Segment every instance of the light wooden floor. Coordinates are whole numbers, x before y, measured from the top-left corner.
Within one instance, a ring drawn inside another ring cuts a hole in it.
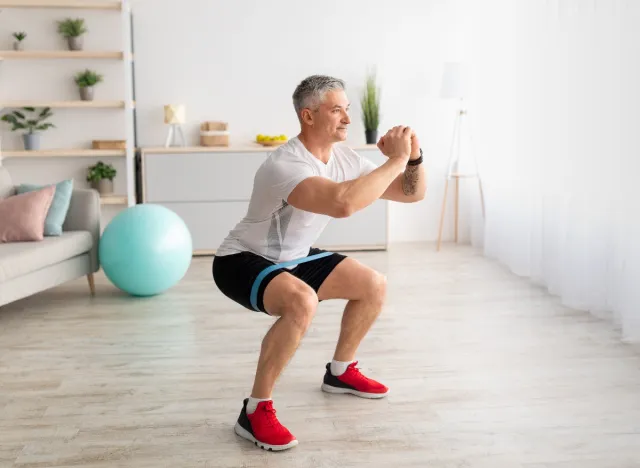
[[[299,351],[280,380],[274,398],[279,417],[299,439],[300,445],[284,453],[266,453],[234,435],[232,428],[251,383],[261,339],[272,319],[236,306],[217,291],[210,274],[211,258],[196,258],[184,282],[163,295],[138,301],[116,291],[101,274],[97,279],[98,297],[91,299],[84,279],[0,309],[0,467],[41,467],[331,467],[376,466],[450,468],[620,468],[640,466],[640,349],[621,344],[609,324],[560,306],[557,300],[465,247],[448,246],[438,254],[432,244],[395,247],[387,253],[358,253],[353,256],[389,275],[389,304],[360,350],[361,366],[392,388],[389,398],[377,401],[323,394],[319,389],[326,361],[331,357],[344,301],[323,302]]]

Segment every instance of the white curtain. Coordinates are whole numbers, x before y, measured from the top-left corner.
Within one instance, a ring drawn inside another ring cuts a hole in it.
[[[484,182],[487,217],[484,223],[476,211],[473,216],[472,243],[483,247],[486,255],[506,264],[512,271],[546,287],[566,305],[611,320],[625,341],[640,341],[640,26],[640,2],[635,0],[493,0],[478,2],[471,0],[466,3],[467,50],[472,72],[472,95],[468,101],[473,123],[473,143]]]

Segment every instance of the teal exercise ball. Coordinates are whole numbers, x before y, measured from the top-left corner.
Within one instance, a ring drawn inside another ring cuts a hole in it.
[[[192,238],[189,230],[184,221],[173,211],[161,205],[149,204],[139,204],[128,208],[116,215],[105,228],[99,243],[99,259],[105,275],[118,288],[134,296],[151,296],[156,295],[174,286],[186,273],[192,260]]]

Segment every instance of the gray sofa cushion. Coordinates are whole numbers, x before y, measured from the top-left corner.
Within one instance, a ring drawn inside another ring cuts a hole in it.
[[[5,168],[1,166],[1,160],[0,163],[0,199],[5,198],[9,196],[14,195],[16,191],[14,185],[8,172]]]
[[[46,237],[43,241],[28,242],[0,243],[0,283],[23,275],[87,252],[91,249],[93,242],[93,236],[87,231],[68,231],[57,237]]]

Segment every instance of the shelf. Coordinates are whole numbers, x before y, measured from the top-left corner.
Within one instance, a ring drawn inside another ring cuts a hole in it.
[[[42,108],[46,107],[57,108],[124,108],[125,104],[124,101],[83,101],[80,100],[76,101],[16,101],[0,102],[0,109],[5,108],[15,108],[29,107]]]
[[[9,50],[0,50],[0,60],[11,59],[113,59],[120,60],[124,58],[124,53],[120,51],[99,51],[83,50],[79,51],[63,50],[25,50],[21,51]]]
[[[450,174],[450,177],[454,179],[471,178],[478,178],[478,175],[476,174],[469,174],[457,173],[454,173]]]
[[[20,0],[6,1],[0,0],[0,8],[60,8],[83,9],[106,10],[113,10],[120,11],[122,8],[122,2],[118,1],[91,1],[69,0]]]
[[[6,67],[17,67],[22,64],[63,67],[83,62],[90,67],[92,63],[112,64],[122,69],[121,82],[124,94],[111,96],[105,95],[89,101],[82,100],[78,93],[44,95],[19,93],[11,93],[0,98],[0,114],[24,108],[50,108],[56,112],[92,115],[106,113],[125,118],[125,134],[118,140],[98,140],[86,135],[75,143],[44,145],[39,149],[27,150],[20,144],[7,148],[0,149],[0,161],[9,160],[43,177],[60,179],[63,171],[70,173],[65,177],[72,177],[87,166],[101,159],[105,162],[124,164],[123,177],[126,184],[114,193],[99,196],[100,204],[105,214],[127,208],[135,197],[136,175],[133,160],[135,148],[131,144],[135,133],[131,112],[136,103],[133,97],[132,80],[133,54],[130,46],[129,35],[132,27],[129,2],[125,0],[0,0],[0,13],[7,9],[22,10],[25,15],[44,14],[46,9],[53,14],[70,15],[82,14],[97,15],[96,20],[106,15],[117,21],[127,36],[121,45],[88,47],[83,50],[68,50],[67,44],[24,44],[24,50],[13,50],[10,44],[0,44],[0,71],[9,71]],[[27,90],[29,86],[17,76],[13,85]],[[38,71],[35,78],[46,79],[46,73]],[[67,136],[77,138],[78,129]],[[126,149],[121,145],[121,141],[127,141]],[[32,19],[37,24],[39,16]]]
[[[222,152],[226,153],[233,152],[257,152],[266,153],[275,151],[279,146],[268,147],[255,143],[250,142],[245,145],[217,146],[208,147],[204,146],[178,146],[166,147],[162,146],[154,147],[142,147],[138,148],[146,155],[161,154],[205,153],[213,153]],[[351,145],[347,144],[347,146],[354,150],[378,150],[377,145]]]
[[[23,150],[13,151],[4,151],[0,153],[1,158],[37,157],[103,157],[126,156],[126,150],[105,150],[83,149],[51,149],[49,150],[33,150],[27,151]]]
[[[126,196],[114,195],[101,195],[101,204],[106,205],[125,205],[129,202]]]
[[[182,146],[160,147],[140,147],[141,151],[146,154],[172,154],[195,153],[213,153],[222,152],[226,153],[231,152],[256,152],[265,153],[274,151],[278,147],[267,147],[257,144],[248,144],[245,146],[213,146],[209,147],[205,146]]]

